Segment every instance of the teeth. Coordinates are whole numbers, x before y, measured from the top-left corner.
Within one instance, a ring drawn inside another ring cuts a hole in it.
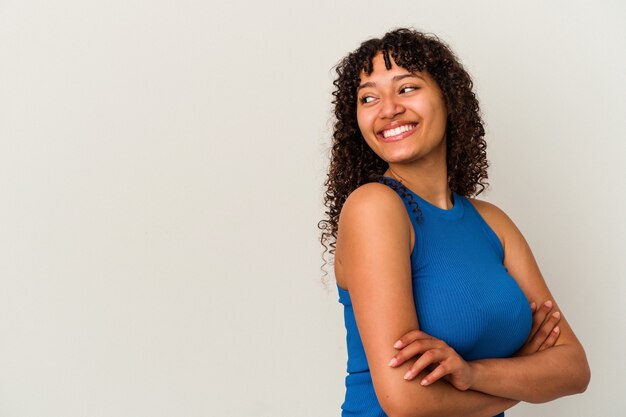
[[[383,137],[386,138],[393,136],[395,136],[412,129],[417,125],[414,124],[410,124],[406,125],[403,125],[393,129],[386,130],[382,132]]]

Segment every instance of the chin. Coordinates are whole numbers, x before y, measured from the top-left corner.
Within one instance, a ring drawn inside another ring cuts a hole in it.
[[[419,158],[418,154],[414,152],[395,152],[391,153],[386,153],[382,159],[389,163],[397,163],[410,162],[414,160]]]

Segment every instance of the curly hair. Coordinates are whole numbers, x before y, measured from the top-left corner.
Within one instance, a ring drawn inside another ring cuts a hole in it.
[[[472,90],[473,83],[469,75],[450,48],[435,35],[407,28],[398,28],[387,33],[381,38],[373,38],[362,43],[355,51],[350,53],[335,66],[337,76],[334,82],[333,100],[335,120],[333,130],[329,170],[324,185],[326,189],[324,199],[327,218],[318,222],[318,228],[322,231],[320,242],[324,246],[322,271],[327,263],[324,256],[327,251],[334,257],[340,211],[349,194],[363,184],[382,180],[393,188],[411,197],[411,201],[417,206],[403,184],[389,182],[382,176],[389,164],[379,157],[366,143],[357,124],[357,89],[359,85],[361,71],[370,76],[373,70],[373,58],[379,53],[383,54],[386,68],[391,69],[390,55],[398,66],[412,72],[428,72],[440,87],[449,114],[446,123],[446,160],[449,186],[452,192],[468,197],[480,194],[487,186],[487,168],[485,132],[477,98]]]

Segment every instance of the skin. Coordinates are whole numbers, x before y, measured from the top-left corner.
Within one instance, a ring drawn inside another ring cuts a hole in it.
[[[393,346],[402,351],[396,355],[389,361],[389,366],[397,366],[416,355],[420,356],[405,375],[404,379],[411,380],[422,370],[432,368],[431,372],[420,381],[421,385],[428,385],[443,377],[456,388],[462,390],[467,390],[472,386],[474,375],[471,371],[471,365],[463,360],[453,349],[447,346],[444,342],[418,330],[414,330],[401,337]],[[518,350],[514,356],[526,356],[546,349],[555,346],[561,331],[557,325],[560,319],[560,312],[553,311],[553,305],[552,301],[545,301],[537,311],[535,303],[531,303],[531,310],[533,314],[533,324],[528,338],[524,345]]]
[[[363,75],[361,85],[366,86],[359,89],[357,96],[357,120],[364,139],[370,148],[384,160],[388,162],[391,169],[409,182],[410,188],[423,198],[441,208],[448,209],[452,207],[450,190],[447,182],[445,135],[447,112],[439,87],[428,73],[421,73],[394,81],[394,77],[401,77],[411,75],[408,71],[393,64],[392,68],[387,72],[381,53],[373,59],[374,71],[370,76]],[[391,143],[381,141],[378,134],[384,127],[397,122],[419,123],[413,134],[408,138]],[[394,176],[389,169],[384,175]]]
[[[411,289],[410,253],[415,242],[415,234],[402,200],[393,190],[383,184],[368,183],[351,193],[344,205],[340,216],[335,258],[335,273],[339,286],[350,291],[356,319],[367,357],[377,398],[389,416],[492,416],[515,405],[518,401],[541,402],[585,391],[590,375],[584,351],[545,283],[530,249],[522,235],[507,215],[493,204],[474,199],[469,199],[500,239],[505,252],[504,265],[518,283],[528,299],[543,303],[534,314],[534,325],[528,340],[515,357],[466,362],[442,341],[420,332]],[[361,74],[361,85],[357,97],[357,120],[364,140],[390,166],[385,175],[403,180],[406,186],[431,203],[443,209],[452,208],[451,191],[447,182],[445,134],[447,110],[438,85],[427,72],[412,74],[395,64],[387,71],[380,53],[373,61],[372,75]],[[381,139],[380,130],[398,123],[409,123],[416,128],[398,141],[386,142]],[[419,383],[435,369],[424,385]],[[550,301],[552,306],[543,304],[544,299]],[[558,325],[558,333],[551,332]],[[397,364],[389,364],[394,357]],[[393,347],[400,338],[402,343]]]

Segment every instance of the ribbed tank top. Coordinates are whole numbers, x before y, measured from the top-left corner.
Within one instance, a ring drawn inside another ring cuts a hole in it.
[[[453,207],[448,210],[439,208],[407,189],[421,211],[422,221],[417,222],[409,197],[404,197],[397,191],[407,208],[415,233],[415,244],[410,256],[413,293],[420,329],[431,335],[444,341],[468,361],[485,358],[498,358],[509,357],[522,346],[530,333],[532,318],[529,302],[515,280],[503,265],[504,253],[500,240],[469,201],[463,196],[453,193]],[[349,292],[337,285],[340,304],[344,304],[344,315],[348,356],[345,400],[342,405],[342,417],[386,417],[375,394],[367,360],[355,319]],[[400,185],[400,182],[390,177],[383,177]],[[504,417],[503,412],[495,417]]]

